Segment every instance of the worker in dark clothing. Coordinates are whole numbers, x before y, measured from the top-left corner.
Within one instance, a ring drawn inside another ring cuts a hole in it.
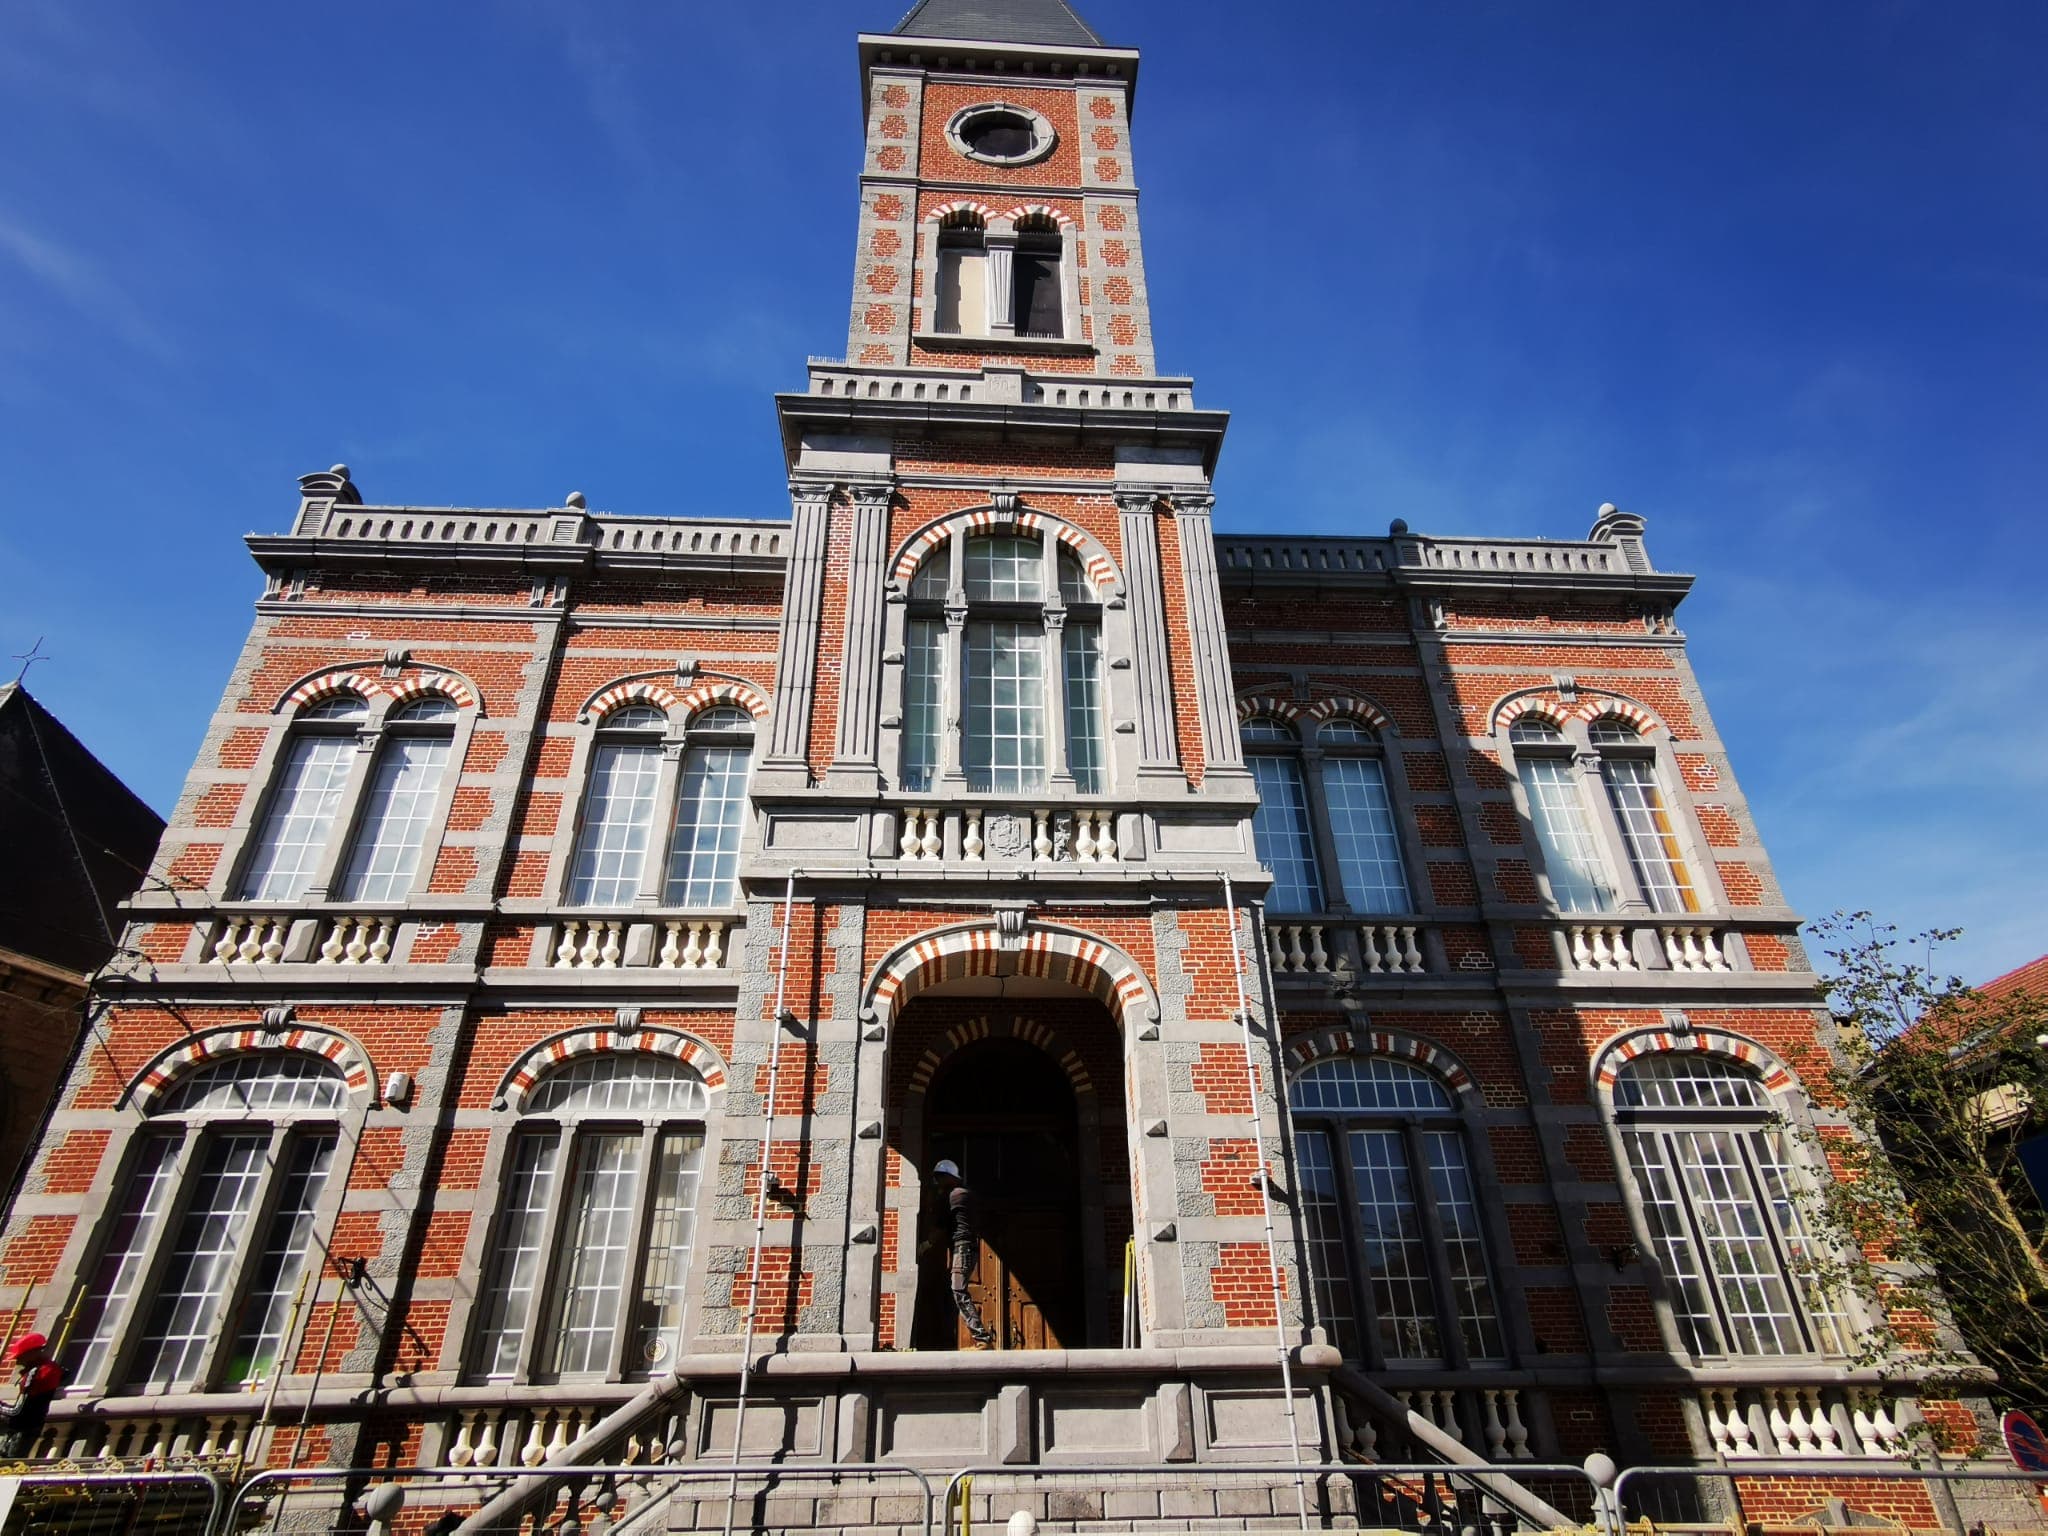
[[[939,1160],[931,1173],[944,1201],[935,1215],[934,1235],[919,1247],[921,1255],[942,1242],[948,1247],[950,1289],[954,1304],[973,1338],[972,1349],[990,1349],[996,1344],[995,1336],[980,1316],[979,1310],[967,1287],[968,1277],[975,1264],[978,1244],[973,1222],[972,1197],[957,1166],[952,1160]]]
[[[51,1355],[45,1335],[31,1332],[17,1340],[8,1353],[17,1370],[15,1401],[0,1408],[0,1455],[27,1457],[43,1428],[52,1401],[64,1382],[64,1372]]]

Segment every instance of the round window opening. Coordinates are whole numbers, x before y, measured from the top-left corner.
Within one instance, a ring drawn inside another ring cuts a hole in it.
[[[956,146],[970,158],[996,164],[1020,164],[1036,159],[1050,149],[1055,135],[1049,123],[1036,112],[1005,105],[971,107],[956,116],[949,128]]]

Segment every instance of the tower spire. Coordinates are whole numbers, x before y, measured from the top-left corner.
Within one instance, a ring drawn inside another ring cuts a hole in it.
[[[893,30],[893,35],[1069,47],[1104,47],[1104,41],[1065,0],[920,0]]]

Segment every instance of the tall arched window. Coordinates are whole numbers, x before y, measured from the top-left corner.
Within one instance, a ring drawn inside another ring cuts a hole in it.
[[[646,704],[628,704],[603,717],[594,735],[566,893],[568,906],[601,908],[659,904],[673,907],[724,908],[734,902],[753,738],[753,716],[735,704],[713,704],[693,715],[677,739],[665,712]],[[649,857],[665,809],[669,828],[666,863],[656,864]],[[664,759],[679,753],[671,788],[664,788]]]
[[[1316,743],[1322,754],[1320,773],[1345,900],[1352,911],[1369,914],[1406,913],[1414,909],[1387,782],[1385,761],[1377,735],[1357,721],[1340,718],[1326,721],[1317,732]]]
[[[1316,850],[1307,784],[1299,752],[1299,738],[1293,726],[1275,715],[1259,715],[1243,723],[1240,734],[1246,748],[1246,761],[1259,795],[1253,826],[1257,856],[1274,874],[1274,883],[1267,900],[1269,910],[1283,914],[1319,912],[1325,907],[1320,866]]]
[[[534,1083],[506,1155],[503,1193],[471,1353],[475,1370],[491,1379],[539,1380],[651,1373],[680,1351],[702,1164],[707,1093],[702,1078],[682,1062],[652,1054],[602,1054],[574,1058]]]
[[[1615,1081],[1615,1110],[1650,1236],[1681,1336],[1696,1356],[1845,1353],[1846,1323],[1834,1299],[1813,1283],[1808,1260],[1813,1239],[1798,1208],[1802,1183],[1808,1176],[1793,1157],[1782,1121],[1756,1071],[1742,1063],[1701,1052],[1660,1052],[1636,1057],[1623,1065]]]
[[[989,260],[982,217],[970,210],[952,210],[942,218],[938,234],[937,283],[934,330],[942,334],[987,335],[989,327]]]
[[[331,838],[361,731],[369,716],[366,701],[354,693],[340,693],[310,705],[294,719],[283,759],[274,775],[264,814],[248,855],[237,893],[241,899],[256,901],[294,901],[306,894],[314,879]]]
[[[1343,1353],[1371,1368],[1500,1362],[1506,1354],[1464,1131],[1450,1091],[1420,1067],[1385,1057],[1333,1059],[1312,1064],[1296,1076],[1289,1091],[1304,1223],[1320,1318]]]
[[[387,716],[368,791],[340,892],[344,900],[370,902],[400,901],[410,896],[452,747],[458,708],[446,698],[430,694],[406,704]]]
[[[1588,738],[1599,754],[1601,774],[1639,886],[1651,907],[1660,912],[1688,913],[1700,911],[1700,901],[1684,857],[1676,827],[1658,781],[1654,750],[1631,723],[1619,716],[1607,715],[1591,724]]]
[[[1556,724],[1537,714],[1524,714],[1513,722],[1509,734],[1554,901],[1561,912],[1611,912],[1617,903],[1613,880],[1588,816],[1571,744]]]
[[[1015,331],[1020,336],[1055,339],[1064,337],[1064,300],[1061,265],[1063,250],[1063,236],[1056,221],[1040,213],[1018,219],[1013,271],[1012,313]]]
[[[346,1102],[346,1084],[332,1062],[309,1054],[280,1052],[233,1056],[195,1069],[174,1083],[151,1109],[120,1183],[108,1239],[88,1279],[67,1361],[73,1387],[140,1392],[231,1390],[263,1381],[275,1368],[285,1345],[292,1299],[306,1263],[315,1262],[312,1236],[337,1143],[336,1121]]]
[[[910,582],[905,635],[900,781],[906,789],[929,790],[945,770],[944,726],[950,700],[956,703],[961,726],[960,769],[969,790],[999,793],[1036,792],[1069,780],[1079,794],[1105,793],[1110,781],[1100,598],[1075,555],[1046,532],[990,533],[950,540],[925,560]]]

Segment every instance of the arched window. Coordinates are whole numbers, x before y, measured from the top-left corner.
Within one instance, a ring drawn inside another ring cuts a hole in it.
[[[364,808],[340,890],[343,900],[369,902],[399,901],[410,895],[452,747],[458,708],[447,698],[428,695],[408,703],[387,716]]]
[[[677,737],[663,711],[646,704],[629,704],[603,717],[594,735],[565,898],[569,906],[611,908],[659,904],[673,907],[724,908],[735,901],[740,842],[744,830],[754,717],[738,704],[715,704],[696,713]],[[665,808],[668,831],[666,861],[657,865],[649,856]],[[665,780],[664,757],[678,754],[677,767]]]
[[[1307,785],[1299,752],[1299,738],[1292,725],[1275,715],[1258,715],[1243,723],[1240,732],[1259,799],[1254,816],[1254,841],[1259,858],[1275,875],[1268,901],[1269,910],[1283,914],[1320,912],[1325,905],[1320,866],[1316,850]]]
[[[705,1084],[691,1068],[666,1056],[615,1053],[581,1056],[557,1067],[533,1086],[506,1154],[503,1195],[479,1308],[472,1358],[475,1370],[490,1379],[542,1380],[648,1374],[674,1358],[680,1348],[704,1148]]]
[[[348,1094],[340,1071],[328,1059],[294,1051],[235,1055],[194,1069],[173,1083],[152,1107],[119,1185],[107,1241],[88,1279],[66,1363],[73,1387],[143,1393],[240,1389],[266,1380],[284,1352],[293,1296],[314,1253],[313,1235],[337,1145],[337,1120]]]
[[[1029,533],[988,533],[952,540],[928,557],[909,584],[904,657],[904,701],[900,777],[905,789],[929,790],[944,770],[944,722],[949,698],[956,701],[961,722],[961,771],[969,790],[999,793],[1036,792],[1065,777],[1079,794],[1105,793],[1110,780],[1099,596],[1076,557],[1048,531]]]
[[[1317,733],[1316,744],[1322,754],[1320,773],[1345,901],[1353,911],[1368,914],[1406,913],[1414,909],[1387,782],[1385,762],[1377,735],[1357,721],[1340,718],[1326,721]]]
[[[1806,1174],[1795,1162],[1783,1123],[1756,1071],[1742,1063],[1701,1052],[1660,1052],[1636,1057],[1623,1065],[1615,1081],[1615,1110],[1651,1240],[1681,1336],[1696,1356],[1845,1353],[1848,1329],[1834,1300],[1813,1283],[1807,1263],[1813,1241],[1797,1206]]]
[[[1617,901],[1612,878],[1589,820],[1570,743],[1556,724],[1535,713],[1517,718],[1508,732],[1556,907],[1569,913],[1613,911]]]
[[[1591,724],[1588,738],[1599,755],[1600,771],[1639,886],[1651,907],[1658,912],[1689,913],[1700,911],[1700,903],[1671,814],[1658,781],[1654,750],[1631,723],[1620,717],[1608,714]]]
[[[1064,301],[1061,266],[1064,242],[1056,221],[1044,215],[1028,215],[1018,221],[1013,264],[1013,291],[1011,311],[1017,335],[1053,339],[1064,337]]]
[[[1464,1131],[1449,1089],[1422,1068],[1384,1056],[1319,1061],[1298,1073],[1289,1089],[1303,1215],[1320,1317],[1344,1355],[1374,1368],[1502,1362],[1506,1354]]]
[[[295,901],[304,895],[313,881],[331,837],[368,708],[365,700],[353,693],[339,693],[306,707],[294,720],[283,760],[273,777],[268,802],[237,890],[240,899],[256,901]]]
[[[987,335],[990,307],[988,286],[989,275],[984,223],[979,215],[967,210],[955,210],[943,216],[938,234],[936,308],[933,329],[942,334]]]

